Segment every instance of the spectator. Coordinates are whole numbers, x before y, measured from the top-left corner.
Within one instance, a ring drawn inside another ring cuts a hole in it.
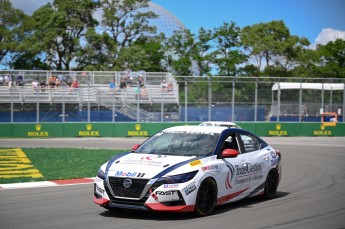
[[[46,90],[47,85],[45,81],[43,80],[41,80],[40,83],[40,90],[41,92],[45,92]]]
[[[119,88],[122,89],[126,89],[127,87],[127,85],[125,79],[122,78],[120,82]]]
[[[127,69],[125,73],[125,77],[126,87],[130,87],[131,83],[132,83],[133,77],[132,78],[130,69]]]
[[[79,82],[76,80],[75,79],[71,85],[70,89],[70,93],[72,91],[75,91],[78,87],[79,89]]]
[[[170,94],[173,90],[173,86],[172,82],[169,82],[167,85],[167,90]]]
[[[163,80],[161,84],[161,90],[162,92],[166,92],[167,90],[167,86],[168,86],[165,80]]]
[[[145,100],[149,99],[148,98],[148,92],[145,86],[142,86],[140,89],[140,99]]]
[[[36,80],[35,79],[32,83],[32,87],[35,92],[39,91],[38,90],[38,81]]]
[[[109,84],[109,91],[111,92],[115,92],[116,90],[116,85],[114,80],[113,78]]]
[[[15,89],[16,83],[16,82],[12,80],[12,77],[10,77],[10,82],[9,80],[8,86],[9,90],[11,90]]]
[[[66,81],[66,86],[67,88],[71,88],[72,84],[73,83],[69,80]]]
[[[139,75],[138,80],[138,86],[139,88],[144,87],[144,80],[142,75]]]
[[[56,84],[55,83],[56,79],[55,81],[55,76],[50,76],[50,78],[48,80],[48,87],[51,88],[55,88]]]
[[[7,73],[4,77],[4,82],[6,86],[9,84],[11,78]]]
[[[20,75],[19,74],[16,78],[16,85],[21,86],[23,86],[23,77]]]
[[[61,86],[61,80],[57,77],[55,77],[55,87],[57,88]]]
[[[0,76],[0,85],[3,85],[4,83],[4,78],[1,74]]]

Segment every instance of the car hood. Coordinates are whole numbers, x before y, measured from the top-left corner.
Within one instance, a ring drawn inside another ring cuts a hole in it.
[[[174,171],[175,169],[180,168],[177,174],[191,171],[197,169],[197,165],[201,164],[200,160],[197,160],[195,156],[175,156],[161,155],[134,153],[130,153],[112,161],[109,161],[107,167],[108,168],[106,172],[109,176],[121,177],[142,178],[146,178],[150,179],[154,177],[159,174],[162,176]],[[196,162],[194,167],[193,161],[197,161]]]

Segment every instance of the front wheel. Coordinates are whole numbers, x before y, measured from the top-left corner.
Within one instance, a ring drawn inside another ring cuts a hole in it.
[[[264,191],[264,195],[267,199],[271,199],[275,196],[277,189],[279,181],[279,175],[277,171],[278,170],[272,169],[268,174],[266,179]]]
[[[204,216],[209,215],[212,213],[216,206],[217,196],[217,187],[216,183],[213,179],[209,178],[206,178],[201,184],[198,190],[198,191],[196,199],[195,213],[199,216]]]

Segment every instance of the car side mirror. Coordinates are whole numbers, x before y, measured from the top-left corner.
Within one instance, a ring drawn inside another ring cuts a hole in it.
[[[132,151],[134,151],[138,149],[140,145],[141,144],[136,144],[132,147]]]
[[[238,156],[239,154],[240,153],[236,150],[232,149],[225,149],[224,151],[223,149],[222,156],[224,158],[234,158]]]

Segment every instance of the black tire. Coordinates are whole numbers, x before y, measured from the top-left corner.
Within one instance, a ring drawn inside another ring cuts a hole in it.
[[[195,207],[195,214],[199,216],[206,216],[211,214],[215,208],[216,207],[217,197],[217,187],[216,182],[212,179],[210,178],[206,178],[201,184],[198,190]]]
[[[276,194],[279,182],[279,175],[277,171],[278,170],[272,169],[268,174],[265,183],[264,194],[265,198],[270,199],[274,198]]]

